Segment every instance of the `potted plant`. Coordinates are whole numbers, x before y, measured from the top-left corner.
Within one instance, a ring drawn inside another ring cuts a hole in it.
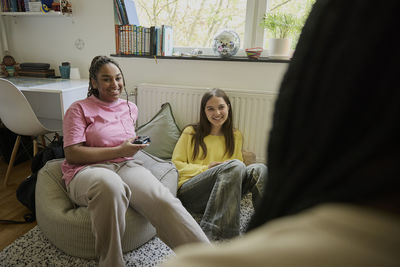
[[[291,14],[279,13],[280,12],[274,13],[271,12],[264,15],[261,25],[263,27],[271,34],[272,38],[269,38],[269,53],[270,57],[288,57],[289,55],[291,39],[289,37],[301,28],[300,24],[300,20],[295,16]]]

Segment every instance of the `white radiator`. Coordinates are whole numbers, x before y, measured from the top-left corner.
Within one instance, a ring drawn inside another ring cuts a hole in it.
[[[237,90],[221,88],[226,92],[231,101],[233,112],[234,127],[238,128],[242,132],[244,139],[243,149],[255,153],[257,158],[257,162],[266,162],[266,151],[271,123],[271,118],[276,96],[276,92],[241,90]],[[136,102],[139,110],[138,125],[139,126],[149,121],[159,110],[163,103],[168,102],[171,104],[172,110],[177,123],[181,129],[188,124],[198,122],[199,118],[201,96],[211,88],[154,84],[139,84],[137,90]]]

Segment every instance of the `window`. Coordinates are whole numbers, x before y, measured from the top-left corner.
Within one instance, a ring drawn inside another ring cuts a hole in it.
[[[274,10],[287,11],[303,16],[307,9],[316,0],[135,0],[139,22],[143,26],[161,25],[163,24],[172,26],[174,30],[174,50],[182,52],[189,52],[194,48],[198,48],[202,49],[204,54],[213,54],[211,47],[213,38],[215,34],[224,29],[231,29],[238,33],[241,41],[240,50],[238,55],[244,55],[243,48],[262,46],[264,47],[265,33],[263,27],[260,26],[262,19],[267,10],[267,6]]]
[[[294,15],[298,20],[300,26],[298,30],[290,34],[289,37],[292,41],[292,49],[294,49],[297,43],[301,30],[301,29],[305,22],[307,18],[312,7],[316,0],[276,0],[268,0],[267,12],[277,12]],[[266,39],[268,38],[264,38],[264,43],[263,47],[268,49]],[[264,36],[268,36],[268,32],[264,31]]]

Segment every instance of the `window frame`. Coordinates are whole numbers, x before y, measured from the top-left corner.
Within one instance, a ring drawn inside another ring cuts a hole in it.
[[[268,0],[247,0],[246,6],[245,23],[244,40],[240,40],[243,42],[243,47],[246,48],[263,47],[264,43],[264,28],[260,27],[260,23],[267,9],[267,4]],[[195,47],[178,47],[174,46],[174,53],[176,52],[184,54],[190,54],[194,48],[199,49],[203,52],[203,55],[215,55],[211,47],[205,47],[201,48]],[[241,48],[237,52],[236,56],[246,56],[245,49]],[[263,51],[263,55],[265,55],[267,51]]]

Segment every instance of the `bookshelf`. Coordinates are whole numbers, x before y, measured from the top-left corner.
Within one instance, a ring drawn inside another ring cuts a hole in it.
[[[159,60],[189,60],[212,61],[221,61],[240,62],[263,63],[289,63],[291,59],[276,59],[265,57],[261,57],[257,59],[250,59],[246,56],[235,56],[227,58],[222,57],[218,56],[195,56],[197,57],[189,56],[157,56],[151,55],[153,56],[144,55],[138,56],[140,55],[134,55],[114,54],[109,55],[113,57],[126,58],[132,58],[152,60],[156,62]]]
[[[14,17],[27,16],[54,17],[71,16],[72,14],[72,7],[71,0],[55,0],[47,1],[15,0],[0,0],[0,16],[10,16]]]
[[[46,13],[40,12],[0,12],[0,15],[3,16],[14,16],[12,17],[21,16],[40,16],[44,17],[47,16],[52,17],[63,16],[62,12],[50,11]]]

